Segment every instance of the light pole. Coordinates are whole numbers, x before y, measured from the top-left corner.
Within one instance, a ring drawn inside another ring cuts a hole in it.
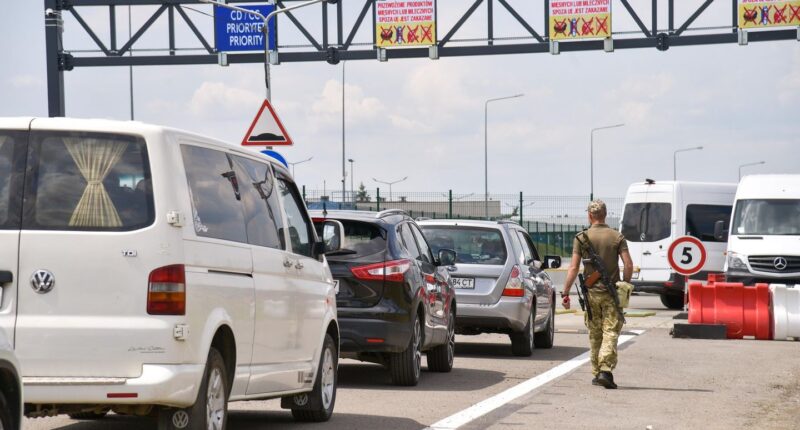
[[[304,163],[312,160],[313,158],[313,156],[306,159],[300,161],[294,162],[288,162],[292,169],[292,175],[294,178],[295,174],[295,165]]]
[[[199,0],[200,2],[210,4],[245,13],[255,15],[263,21],[263,30],[265,34],[264,53],[264,65],[266,93],[266,99],[271,101],[270,71],[269,52],[269,23],[270,19],[278,14],[287,12],[326,1],[333,3],[336,0],[311,0],[292,6],[286,7],[279,9],[276,7],[274,11],[265,16],[257,11],[236,6],[213,0]]]
[[[485,121],[484,125],[485,137],[484,159],[485,169],[485,192],[484,196],[485,216],[487,220],[489,219],[488,198],[488,106],[490,102],[522,97],[525,95],[521,93],[515,95],[496,98],[489,99],[485,101]]]
[[[345,150],[345,94],[345,66],[346,62],[342,60],[342,202],[346,201],[345,197],[346,193],[346,166],[345,159],[346,155]]]
[[[677,153],[698,150],[702,150],[704,146],[697,146],[699,147],[694,147],[681,149],[674,151],[673,158],[673,180],[677,182],[677,170],[676,166],[677,160]]]
[[[405,181],[409,177],[407,176],[403,178],[392,182],[384,181],[379,180],[373,177],[374,181],[379,183],[388,185],[389,187],[389,200],[387,201],[391,202],[392,200],[392,186],[395,184]]]
[[[740,165],[739,168],[739,180],[741,180],[742,174],[742,168],[745,167],[758,165],[762,165],[766,163],[765,161],[760,161],[758,162],[748,163]]]
[[[590,134],[590,201],[594,201],[593,188],[594,179],[593,174],[593,140],[594,132],[596,131],[614,128],[622,127],[626,124],[622,123],[618,124],[598,127],[591,129]]]
[[[350,164],[351,170],[350,168],[351,184],[351,199],[353,203],[355,203],[354,182],[354,159],[351,158],[347,160]]]

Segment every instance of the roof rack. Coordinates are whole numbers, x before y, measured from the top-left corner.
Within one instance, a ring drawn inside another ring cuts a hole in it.
[[[399,209],[389,209],[378,212],[376,215],[376,218],[381,218],[392,215],[401,215],[408,216],[407,212],[403,210]]]

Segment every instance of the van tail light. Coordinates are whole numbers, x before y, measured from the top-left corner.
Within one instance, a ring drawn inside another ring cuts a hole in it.
[[[406,259],[401,259],[351,268],[351,271],[356,278],[363,280],[382,280],[398,282],[403,282],[405,278],[405,273],[411,268],[411,261]]]
[[[508,282],[503,291],[502,296],[511,297],[524,297],[524,286],[522,281],[521,272],[518,265],[515,265],[512,269],[509,278]]]
[[[149,276],[148,285],[147,313],[151,315],[185,315],[186,300],[185,287],[185,265],[171,265],[158,268],[152,271]]]

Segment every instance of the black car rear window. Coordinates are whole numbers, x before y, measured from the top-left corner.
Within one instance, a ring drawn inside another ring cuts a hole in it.
[[[435,256],[442,249],[451,249],[457,252],[457,262],[467,264],[498,265],[506,264],[507,252],[504,239],[500,231],[496,229],[454,226],[421,226]]]
[[[386,233],[382,228],[374,224],[359,221],[347,220],[338,220],[344,225],[344,240],[340,251],[332,253],[328,257],[334,260],[352,260],[384,252],[387,248]],[[318,236],[322,238],[322,222],[319,221],[314,223]]]

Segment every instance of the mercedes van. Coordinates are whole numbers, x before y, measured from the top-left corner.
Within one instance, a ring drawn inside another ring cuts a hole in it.
[[[717,232],[718,237],[728,237],[727,259],[725,269],[727,279],[732,282],[742,282],[746,285],[752,285],[757,282],[792,284],[800,284],[800,175],[753,175],[742,178],[737,190],[730,228],[727,228],[727,221],[718,223]]]
[[[191,133],[141,123],[100,120],[5,118],[0,120],[0,267],[11,279],[2,285],[0,328],[12,343],[21,365],[27,416],[34,417],[69,414],[77,418],[101,418],[107,413],[157,416],[160,429],[222,429],[226,426],[228,400],[279,398],[299,421],[325,421],[332,415],[336,394],[339,335],[335,294],[323,242],[319,241],[295,183],[285,167],[257,153]],[[331,244],[340,243],[340,225],[325,225]]]
[[[631,184],[626,194],[620,230],[627,240],[630,253],[635,267],[632,282],[636,290],[659,294],[664,305],[671,309],[683,308],[685,283],[683,276],[677,275],[671,268],[666,255],[672,240],[685,235],[693,236],[701,240],[707,252],[706,262],[700,272],[695,277],[705,279],[708,273],[723,272],[727,237],[715,237],[715,225],[718,220],[729,220],[737,184],[672,181],[656,181],[648,179],[643,183]]]

